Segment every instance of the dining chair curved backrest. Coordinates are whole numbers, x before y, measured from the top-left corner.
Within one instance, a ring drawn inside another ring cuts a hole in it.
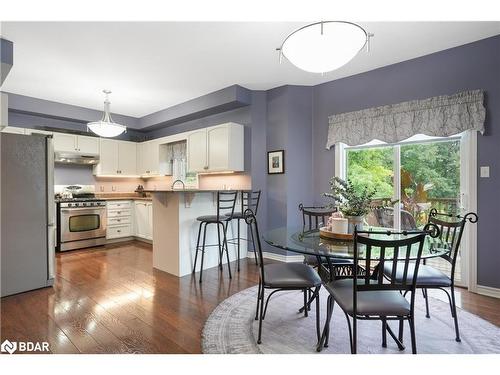
[[[372,225],[385,228],[394,228],[394,209],[390,207],[376,207],[371,211],[371,215],[375,218],[375,223],[368,223]],[[411,213],[405,210],[401,210],[401,221],[400,219],[401,230],[413,230],[417,229],[417,225],[415,219]]]
[[[417,274],[425,239],[429,228],[433,224],[428,224],[424,231],[399,232],[385,231],[359,231],[355,227],[354,240],[354,261],[355,269],[364,269],[365,272],[353,272],[354,283],[353,294],[354,301],[353,308],[356,312],[356,304],[357,292],[361,292],[371,290],[381,290],[414,291],[416,286]],[[393,274],[388,283],[383,274],[384,266],[390,263]],[[401,272],[403,277],[397,281],[395,276],[397,271]],[[372,264],[377,264],[374,273],[370,272]],[[390,235],[398,235],[399,239],[389,239]],[[389,236],[388,239],[380,239],[385,235]],[[375,234],[379,238],[373,238]],[[361,250],[363,255],[360,257]]]
[[[466,222],[475,223],[479,220],[477,214],[470,212],[463,216],[444,213],[439,213],[435,208],[431,209],[429,214],[428,223],[431,223],[437,226],[440,230],[440,234],[439,238],[448,244],[450,249],[450,253],[440,256],[451,264],[451,278],[453,281],[456,263],[459,253],[460,245],[465,228]],[[449,219],[460,219],[458,220],[451,220]]]
[[[217,221],[225,220],[229,217],[232,218],[234,212],[238,191],[217,191]]]
[[[242,191],[241,196],[241,213],[244,213],[246,209],[251,209],[255,216],[256,214],[257,216],[259,204],[261,192],[261,190],[256,190],[258,191]]]
[[[329,216],[333,213],[337,211],[337,207],[319,206],[313,206],[305,207],[301,202],[299,205],[299,209],[302,213],[303,225],[303,231],[310,230],[318,229],[322,225],[326,225]]]
[[[255,247],[256,256],[258,257],[258,263],[260,271],[260,275],[262,284],[265,285],[264,274],[264,265],[262,249],[257,221],[256,217],[254,213],[251,209],[246,209],[243,214],[244,214],[245,222],[250,226],[251,230],[252,240],[254,241]]]

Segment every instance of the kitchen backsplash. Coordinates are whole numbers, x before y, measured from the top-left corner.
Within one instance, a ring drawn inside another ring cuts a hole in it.
[[[157,190],[170,189],[172,182],[172,176],[154,177],[146,179],[134,178],[97,178],[92,173],[92,168],[77,166],[56,165],[54,176],[56,185],[80,184],[85,185],[95,185],[95,193],[132,192],[136,189],[138,185],[143,185],[145,189]],[[199,176],[199,189],[235,189],[237,190],[248,189],[251,187],[251,178],[249,174],[235,173],[228,174],[211,174]]]

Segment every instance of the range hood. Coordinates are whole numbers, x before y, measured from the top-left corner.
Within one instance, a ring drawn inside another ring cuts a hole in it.
[[[67,164],[91,165],[98,164],[99,162],[99,154],[90,154],[75,152],[55,152],[55,156],[54,160],[56,163]]]

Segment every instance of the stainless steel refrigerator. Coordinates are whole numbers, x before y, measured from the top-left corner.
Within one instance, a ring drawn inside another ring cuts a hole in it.
[[[54,179],[53,175],[54,167],[54,157],[52,137],[41,135],[27,135],[0,133],[1,142],[1,225],[1,297],[53,285],[55,270],[55,228]]]

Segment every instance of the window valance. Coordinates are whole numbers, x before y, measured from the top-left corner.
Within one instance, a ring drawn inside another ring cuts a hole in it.
[[[447,95],[383,106],[329,116],[329,127],[327,145],[327,150],[337,142],[341,142],[352,146],[366,143],[375,139],[390,143],[398,142],[417,134],[423,134],[431,136],[451,136],[467,130],[477,130],[484,134],[485,108],[483,104],[484,94],[482,90],[474,90],[457,93],[453,95]]]

